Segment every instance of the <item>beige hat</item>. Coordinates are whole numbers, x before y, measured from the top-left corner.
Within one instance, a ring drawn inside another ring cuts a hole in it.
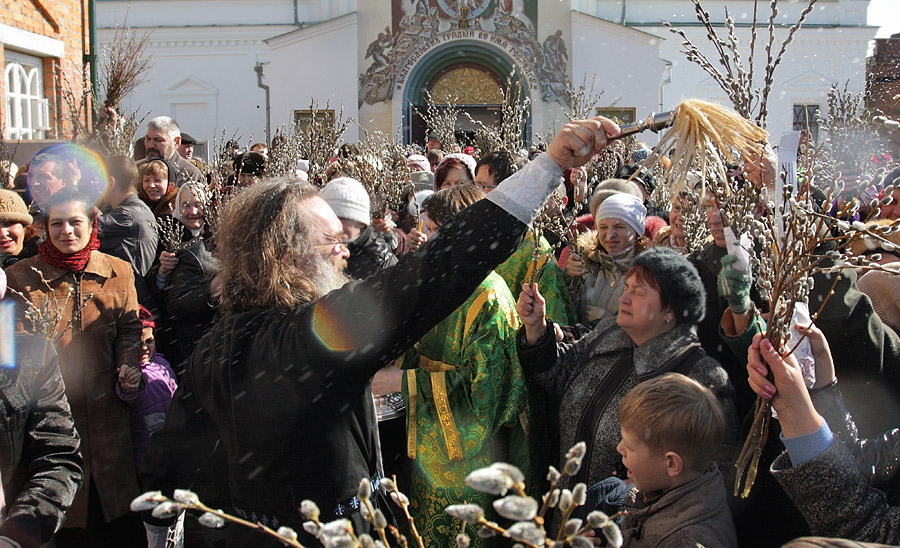
[[[23,200],[17,193],[9,190],[0,189],[0,222],[19,222],[26,226],[32,224],[33,220]]]

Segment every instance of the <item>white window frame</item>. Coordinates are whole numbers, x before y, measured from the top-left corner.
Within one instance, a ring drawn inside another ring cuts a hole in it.
[[[6,105],[7,109],[6,138],[10,140],[29,140],[44,139],[49,126],[49,101],[43,97],[42,58],[6,50],[5,57]]]

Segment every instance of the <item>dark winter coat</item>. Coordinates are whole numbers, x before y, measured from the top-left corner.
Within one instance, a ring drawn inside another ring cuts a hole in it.
[[[167,274],[161,288],[158,281],[159,263],[154,264],[148,276],[151,292],[161,314],[161,328],[157,332],[163,345],[180,375],[181,365],[211,325],[218,308],[218,301],[211,296],[211,281],[219,271],[219,265],[213,254],[208,228],[204,226],[202,239],[197,239],[187,248],[176,252],[178,263],[172,271]],[[187,242],[193,239],[191,231],[184,226],[183,242]]]
[[[386,363],[391,363],[466,299],[494,267],[518,247],[526,226],[490,200],[481,200],[453,218],[419,252],[405,255],[398,264],[286,313],[267,308],[222,316],[202,339],[192,355],[168,413],[165,426],[154,437],[142,471],[143,487],[166,491],[191,485],[192,471],[210,455],[217,442],[221,442],[228,457],[228,481],[237,513],[275,527],[285,523],[300,531],[303,527],[296,510],[304,498],[317,502],[326,522],[342,513],[354,522],[357,532],[369,529],[356,510],[354,499],[360,479],[378,475],[376,420],[370,385],[372,377]],[[257,532],[234,531],[235,546],[281,546],[275,540],[268,544]]]
[[[347,260],[346,274],[355,279],[363,279],[373,274],[377,271],[397,264],[397,258],[394,254],[388,239],[392,237],[391,235],[374,231],[371,226],[366,226],[355,239],[347,244],[351,255]]]
[[[128,406],[116,397],[117,367],[122,364],[139,364],[141,328],[132,266],[123,260],[93,250],[84,271],[79,275],[51,266],[39,256],[21,261],[6,271],[9,288],[17,290],[40,308],[51,298],[53,306],[62,308],[62,320],[57,329],[55,342],[68,401],[83,444],[85,488],[80,490],[67,513],[66,527],[86,527],[90,483],[94,484],[102,502],[104,519],[110,520],[128,514],[131,500],[140,494],[134,463]],[[83,302],[79,320],[73,321],[70,329],[65,329],[72,317],[74,302]]]
[[[128,262],[133,266],[139,278],[147,275],[156,257],[158,240],[157,223],[152,211],[136,194],[131,194],[108,213],[98,217],[98,236],[100,240],[100,251],[120,258]]]
[[[711,242],[688,256],[688,260],[695,266],[703,284],[706,296],[706,314],[697,326],[698,339],[706,352],[720,363],[734,383],[736,394],[736,404],[739,415],[743,418],[752,408],[755,396],[746,381],[746,350],[742,358],[736,356],[720,336],[719,329],[723,313],[728,307],[727,301],[718,295],[717,279],[721,266],[721,260],[727,253],[726,248],[721,248]],[[759,305],[761,301],[754,287],[751,291],[751,299]]]
[[[5,269],[20,261],[34,256],[38,254],[38,245],[41,240],[37,237],[24,240],[23,248],[18,255],[0,254],[0,268]]]
[[[892,505],[884,492],[869,485],[867,478],[860,471],[852,454],[843,443],[836,439],[829,448],[822,454],[799,466],[793,466],[786,452],[779,456],[771,465],[771,473],[802,513],[814,535],[852,539],[864,542],[874,542],[895,545],[900,544],[900,506]]]
[[[176,253],[179,262],[169,274],[164,288],[165,300],[165,310],[173,328],[181,359],[187,359],[196,344],[211,325],[218,307],[218,300],[212,297],[210,283],[219,270],[218,262],[207,247],[207,240],[203,239],[196,242],[188,248]]]
[[[22,334],[15,337],[16,368],[0,367],[0,470],[7,507],[4,515],[0,517],[0,539],[5,537],[17,542],[24,548],[34,548],[48,541],[62,523],[66,512],[82,482],[82,458],[79,450],[80,441],[65,394],[56,351],[52,345],[45,347],[44,339]]]
[[[564,453],[579,440],[588,442],[590,460],[583,463],[587,475],[579,480],[591,485],[613,475],[625,478],[621,457],[616,450],[620,437],[617,413],[622,397],[640,382],[673,371],[682,373],[710,388],[725,408],[730,434],[729,441],[737,441],[738,422],[733,400],[734,390],[725,372],[717,361],[702,353],[692,326],[683,323],[636,348],[628,334],[617,325],[614,317],[601,320],[593,330],[573,344],[555,342],[552,329],[533,347],[524,342],[522,327],[518,338],[518,354],[525,373],[549,393],[559,397],[560,465],[564,462]],[[606,380],[609,373],[621,359],[629,360],[632,367],[594,426],[589,429],[593,436],[585,440],[576,439],[580,421],[586,411],[597,388]]]
[[[139,302],[151,309],[155,306],[145,279],[157,255],[158,235],[156,219],[148,206],[135,194],[131,194],[120,204],[109,212],[98,217],[98,236],[100,240],[100,251],[119,258],[131,264],[135,271],[135,285]]]
[[[812,399],[817,411],[825,418],[835,436],[832,446],[821,455],[794,468],[786,451],[773,462],[771,469],[774,477],[801,512],[814,535],[840,537],[863,542],[875,542],[894,545],[900,543],[900,443],[900,429],[894,428],[875,438],[863,439],[859,437],[852,415],[848,412],[836,382],[826,387],[811,391]]]
[[[626,513],[622,526],[624,548],[679,548],[701,546],[711,548],[737,548],[737,538],[727,500],[727,495],[723,478],[716,465],[712,463],[705,473],[696,479],[673,489],[647,502],[643,493],[634,488],[625,498]]]

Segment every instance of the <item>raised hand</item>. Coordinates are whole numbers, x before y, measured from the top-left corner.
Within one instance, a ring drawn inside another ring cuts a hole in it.
[[[563,170],[583,165],[607,145],[607,137],[619,136],[620,131],[618,125],[614,122],[601,116],[588,120],[575,120],[566,124],[548,147],[547,153]]]
[[[534,344],[543,336],[547,329],[546,320],[546,301],[540,293],[537,284],[530,284],[524,283],[516,305],[517,311],[526,329],[526,339],[529,344]]]

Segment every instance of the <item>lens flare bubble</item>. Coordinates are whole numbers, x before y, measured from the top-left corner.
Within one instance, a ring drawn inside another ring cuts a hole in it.
[[[53,194],[66,187],[75,187],[81,192],[87,195],[93,205],[98,205],[109,188],[109,177],[102,159],[96,152],[79,145],[68,143],[62,143],[45,147],[33,157],[29,166],[27,183],[29,192],[33,200],[42,211],[46,210],[47,201]]]

